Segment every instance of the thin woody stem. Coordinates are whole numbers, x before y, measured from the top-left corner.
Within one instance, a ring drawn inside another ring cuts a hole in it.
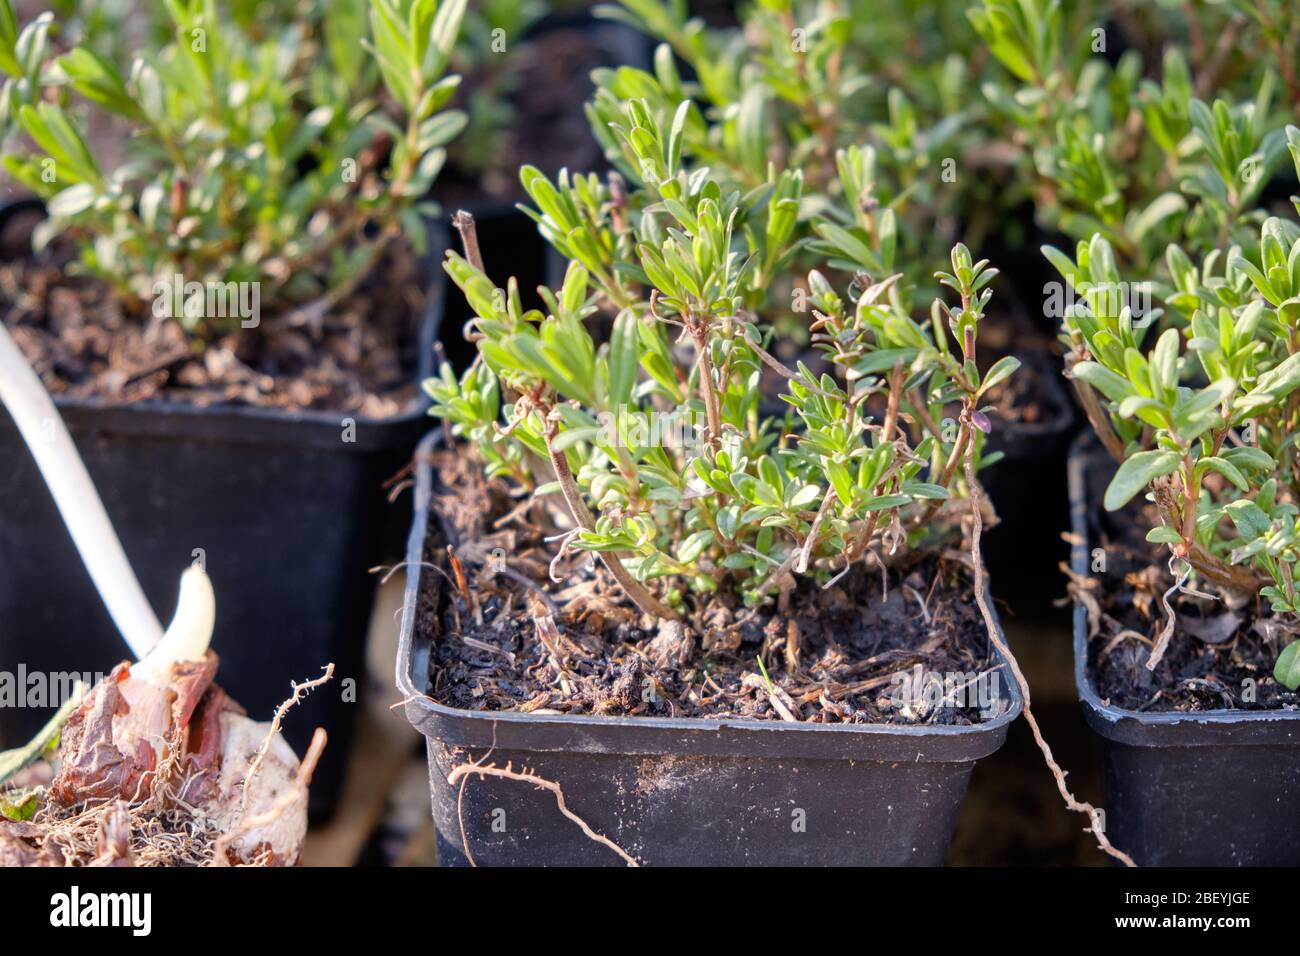
[[[966,456],[968,447],[974,448],[970,441],[970,426],[963,415],[958,435],[952,452],[940,476],[938,484],[947,488],[955,475],[957,467]],[[934,516],[942,505],[943,499],[934,499],[929,502],[917,521],[918,527],[928,523]]]
[[[836,397],[816,386],[805,382],[800,375],[782,363],[767,351],[753,338],[745,333],[744,339],[746,343],[767,366],[787,380],[797,380],[805,388],[814,393],[830,398]]]
[[[889,397],[880,437],[882,442],[892,440],[892,435],[897,424],[900,409],[905,368],[901,360],[893,368],[889,381]]]
[[[705,406],[708,426],[707,444],[716,450],[721,438],[721,413],[713,381],[713,370],[706,327],[696,319],[688,318],[688,325],[697,350],[699,364],[701,397]]]
[[[466,259],[473,267],[482,272],[486,272],[477,236],[474,217],[466,211],[460,210],[453,217],[453,224],[460,235]]]
[[[1185,544],[1189,546],[1195,542],[1198,499],[1199,494],[1195,477],[1195,465],[1189,452],[1184,458],[1184,473],[1182,478],[1184,485],[1182,523],[1181,533]]]
[[[829,489],[816,514],[807,537],[795,563],[794,568],[799,573],[805,573],[822,523],[829,508],[835,500],[836,495],[834,489]]]
[[[553,423],[547,422],[543,434],[551,464],[573,520],[584,530],[594,530],[595,520],[582,497],[563,451],[554,447],[555,427]],[[680,615],[657,599],[627,571],[616,553],[600,551],[597,555],[610,573],[637,607],[644,613],[672,620],[681,620]]]
[[[1269,581],[1248,567],[1227,565],[1220,559],[1206,550],[1196,539],[1194,534],[1182,544],[1186,554],[1177,555],[1187,561],[1203,578],[1229,591],[1244,595],[1253,595]],[[1164,524],[1176,528],[1180,526],[1180,514],[1173,489],[1169,483],[1157,480],[1152,486],[1156,506]]]
[[[885,416],[880,435],[881,443],[890,441],[897,424],[901,401],[905,368],[901,361],[895,364],[889,380],[889,388],[890,392]],[[861,556],[869,545],[878,523],[879,512],[873,512],[862,532],[851,544],[848,553],[850,562]]]
[[[1113,430],[1109,418],[1100,403],[1094,389],[1085,382],[1067,374],[1068,377],[1092,428],[1102,442],[1108,453],[1118,462],[1123,462],[1125,458],[1124,444]],[[1071,371],[1078,358],[1067,359],[1067,373]]]

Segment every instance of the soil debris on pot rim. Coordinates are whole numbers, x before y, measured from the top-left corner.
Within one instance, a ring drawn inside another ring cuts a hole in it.
[[[555,561],[560,586],[549,583],[548,570],[558,544],[544,540],[558,531],[536,505],[514,500],[505,484],[484,478],[479,460],[460,449],[434,452],[435,484],[424,560],[439,570],[423,575],[416,625],[432,641],[430,696],[443,705],[474,711],[516,711],[539,714],[727,718],[825,723],[974,724],[1005,711],[1004,676],[993,659],[961,554],[953,552],[887,571],[887,588],[880,571],[859,567],[829,589],[807,587],[794,591],[785,614],[767,608],[751,613],[717,596],[698,607],[685,626],[640,616],[602,569],[587,571],[588,555],[572,552]],[[450,560],[445,542],[455,541]]]

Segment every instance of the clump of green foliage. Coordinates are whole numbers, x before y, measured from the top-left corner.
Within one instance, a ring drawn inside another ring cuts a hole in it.
[[[389,243],[401,233],[419,250],[432,207],[424,198],[445,160],[444,146],[465,126],[464,114],[445,108],[459,81],[446,73],[467,0],[344,0],[317,21],[290,22],[259,39],[247,22],[224,19],[213,0],[168,0],[171,41],[137,54],[127,73],[87,45],[47,61],[44,43],[52,22],[47,15],[18,33],[10,0],[0,0],[0,69],[8,74],[2,110],[35,147],[3,158],[7,172],[47,201],[49,218],[37,236],[40,244],[62,235],[76,244],[84,270],[112,282],[123,296],[146,299],[156,283],[180,273],[187,282],[258,282],[262,307],[273,312],[328,309],[368,275]],[[85,138],[88,116],[96,111],[110,114],[129,128],[129,160],[116,169],[102,169]],[[224,328],[192,299],[181,318],[200,337],[220,333]]]
[[[53,14],[44,13],[20,28],[11,3],[7,0],[0,1],[0,72],[3,76],[3,83],[0,87],[0,144],[4,144],[13,132],[17,115],[22,106],[34,104],[39,98],[41,70],[48,52],[50,34],[53,24]]]
[[[928,264],[947,254],[961,229],[959,177],[967,176],[963,156],[974,134],[966,59],[929,44],[916,69],[898,69],[898,57],[874,25],[889,18],[861,2],[766,0],[741,7],[738,29],[711,28],[692,16],[683,0],[622,0],[622,6],[601,8],[603,13],[632,24],[659,42],[650,71],[627,67],[596,72],[597,93],[588,107],[594,133],[623,175],[639,175],[614,130],[626,100],[641,100],[662,123],[682,104],[689,104],[680,137],[683,162],[746,196],[781,186],[769,170],[802,170],[801,214],[796,221],[796,253],[810,252],[806,264],[833,257],[876,275],[903,271],[902,285],[928,295],[938,291]],[[947,19],[899,2],[897,13],[909,23],[931,22],[943,37]],[[687,66],[695,79],[684,78],[678,63]]]
[[[478,359],[459,381],[448,367],[427,385],[435,413],[480,450],[491,472],[530,487],[539,469],[554,477],[533,491],[561,494],[577,527],[567,546],[596,552],[642,611],[676,618],[690,595],[730,589],[751,606],[789,594],[801,576],[825,582],[860,562],[934,544],[970,509],[962,464],[979,460],[987,421],[978,404],[988,390],[1015,372],[1015,359],[1004,360],[981,376],[973,358],[994,271],[958,244],[937,279],[960,301],[935,300],[927,317],[918,320],[897,293],[898,273],[871,278],[830,254],[806,278],[815,343],[833,360],[836,375],[784,368],[767,350],[775,313],[765,287],[792,257],[804,177],[768,164],[752,166],[757,181],[740,184],[727,172],[689,166],[686,156],[700,107],[682,99],[663,117],[663,101],[632,97],[614,104],[606,88],[599,103],[629,181],[563,173],[555,183],[531,168],[521,172],[541,231],[570,264],[560,289],[541,289],[544,309],[525,310],[514,282],[499,291],[481,270],[478,249],[448,255],[445,268],[473,306]],[[780,371],[791,412],[785,419],[760,411],[758,381],[763,364]],[[587,320],[599,313],[613,318],[607,342],[594,339]],[[826,209],[817,228],[844,212]]]
[[[1018,149],[1019,179],[1030,185],[1040,223],[1080,241],[1099,233],[1112,247],[1126,278],[1148,279],[1157,271],[1169,243],[1177,243],[1194,256],[1246,239],[1266,218],[1256,207],[1263,188],[1287,152],[1280,125],[1295,102],[1276,97],[1278,64],[1263,57],[1235,86],[1250,91],[1239,100],[1224,76],[1226,59],[1205,48],[1204,32],[1229,10],[1209,3],[1189,22],[1196,42],[1165,42],[1159,82],[1147,77],[1141,55],[1130,48],[1113,65],[1105,54],[1106,44],[1116,42],[1102,24],[1107,5],[1097,5],[1090,29],[1064,28],[1065,7],[1057,0],[986,0],[969,11],[970,20],[991,54],[1006,69],[1002,77],[985,82],[982,90],[1005,141]],[[1252,7],[1267,20],[1262,4],[1237,4]],[[1300,31],[1300,14],[1286,14]]]
[[[1274,613],[1293,621],[1300,610],[1295,567],[1300,558],[1300,296],[1300,223],[1272,216],[1262,224],[1252,244],[1209,253],[1198,266],[1178,245],[1166,252],[1174,290],[1167,295],[1168,327],[1154,336],[1155,323],[1137,321],[1115,291],[1121,281],[1114,250],[1102,234],[1079,244],[1075,260],[1049,249],[1066,279],[1081,286],[1081,302],[1066,315],[1065,332],[1072,347],[1071,372],[1095,428],[1120,465],[1105,495],[1105,507],[1114,511],[1147,490],[1161,521],[1147,535],[1149,541],[1167,545],[1179,569],[1180,586],[1191,574],[1223,591],[1266,599]],[[1300,687],[1300,642],[1291,642],[1278,658],[1276,678],[1291,690]],[[1290,125],[1285,132],[1300,177],[1300,129]],[[1173,632],[1171,616],[1148,666],[1155,667]]]
[[[1184,40],[1164,45],[1160,82],[1145,77],[1140,55],[1129,50],[1112,66],[1103,56],[1080,54],[1105,36],[1066,35],[1058,0],[986,0],[968,14],[976,30],[1018,86],[987,83],[984,95],[1023,142],[1025,173],[1034,177],[1038,218],[1078,240],[1073,257],[1048,245],[1042,250],[1074,295],[1062,318],[1067,372],[1095,431],[1120,465],[1104,501],[1114,511],[1148,488],[1161,522],[1147,537],[1168,546],[1180,589],[1192,578],[1228,593],[1265,598],[1276,614],[1289,615],[1300,609],[1294,589],[1296,397],[1300,379],[1300,339],[1296,333],[1300,227],[1261,208],[1261,194],[1278,164],[1300,144],[1294,128],[1281,128],[1287,105],[1275,103],[1279,71],[1293,96],[1296,82],[1286,51],[1294,46],[1300,15],[1266,4],[1226,4],[1220,10],[1191,11]],[[1232,46],[1251,25],[1274,55],[1234,68]],[[1300,687],[1300,648],[1293,642],[1277,661],[1276,676],[1286,687]],[[1157,666],[1175,630],[1171,611],[1147,667]],[[1143,298],[1153,298],[1161,307],[1138,309]]]

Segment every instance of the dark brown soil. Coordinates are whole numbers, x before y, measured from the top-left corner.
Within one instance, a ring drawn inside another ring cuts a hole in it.
[[[700,17],[711,27],[733,27],[737,25],[737,3],[733,0],[694,0],[689,4],[691,16]]]
[[[414,378],[418,321],[424,305],[424,281],[410,248],[393,247],[369,281],[315,323],[263,314],[257,327],[239,330],[203,344],[174,320],[152,317],[152,301],[124,302],[102,281],[70,274],[70,256],[64,252],[0,263],[0,316],[51,393],[128,403],[157,398],[205,405],[228,403],[294,410],[322,409],[378,418],[389,417],[407,409],[418,393]]]
[[[787,614],[766,610],[751,615],[718,599],[697,607],[684,631],[643,618],[601,571],[588,573],[584,555],[565,557],[564,585],[549,584],[546,570],[557,545],[542,540],[555,530],[535,506],[512,500],[504,485],[483,479],[478,461],[460,449],[436,453],[437,485],[425,560],[441,570],[425,572],[417,626],[432,640],[431,694],[438,702],[464,709],[548,713],[803,720],[809,722],[966,724],[980,722],[982,706],[967,697],[957,702],[972,706],[932,706],[897,689],[916,666],[936,675],[985,674],[993,664],[966,568],[955,555],[890,570],[887,595],[877,572],[852,573],[827,592],[813,586],[793,594]],[[793,637],[802,645],[796,669],[787,666],[787,642]],[[444,551],[447,540],[454,540],[458,570]],[[493,573],[494,559],[504,559],[504,573]]]
[[[1295,635],[1263,605],[1229,606],[1227,602],[1177,594],[1169,599],[1177,615],[1176,629],[1166,652],[1152,672],[1145,665],[1166,618],[1160,598],[1175,583],[1166,563],[1168,550],[1145,542],[1143,534],[1157,519],[1132,505],[1096,538],[1105,552],[1106,572],[1093,575],[1084,582],[1085,605],[1097,605],[1091,613],[1098,631],[1088,644],[1089,679],[1101,698],[1116,707],[1147,712],[1190,712],[1231,709],[1251,711],[1300,707],[1300,695],[1275,682],[1272,669],[1278,653]],[[1097,502],[1109,473],[1098,477]]]
[[[1044,363],[1027,361],[1025,356],[1020,356],[1022,361],[1020,368],[1007,380],[992,389],[982,398],[985,404],[992,407],[990,414],[1003,424],[1037,425],[1049,423],[1061,414],[1062,410],[1043,380],[1043,376],[1054,372]],[[986,364],[990,366],[1003,355],[994,354]],[[982,371],[987,372],[986,366]]]

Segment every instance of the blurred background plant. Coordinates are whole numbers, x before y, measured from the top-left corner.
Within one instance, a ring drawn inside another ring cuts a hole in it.
[[[313,321],[358,285],[399,234],[419,250],[434,208],[424,198],[445,160],[444,148],[465,126],[465,115],[446,108],[459,79],[446,73],[466,6],[465,0],[417,0],[399,5],[389,0],[357,0],[331,5],[329,15],[266,30],[251,3],[234,6],[250,26],[220,11],[213,0],[168,0],[170,38],[162,46],[142,48],[125,73],[90,45],[77,45],[58,57],[32,59],[43,28],[26,28],[27,45],[20,49],[10,0],[0,2],[0,66],[12,75],[6,93],[10,119],[35,148],[3,157],[8,173],[47,201],[49,216],[35,237],[42,247],[58,236],[77,244],[81,268],[112,283],[121,295],[137,301],[149,298],[156,282],[180,273],[188,282],[260,282],[262,306],[272,313],[300,308]],[[88,117],[108,112],[130,128],[129,161],[104,169],[84,137]],[[187,307],[184,324],[202,337],[222,331],[221,324]]]
[[[484,0],[468,10],[465,25],[453,59],[455,69],[468,79],[463,107],[468,119],[466,131],[449,149],[449,160],[463,173],[473,177],[481,177],[494,170],[500,158],[508,153],[506,140],[517,117],[509,97],[518,90],[520,75],[511,66],[513,53],[532,27],[551,11],[546,0]],[[513,170],[503,174],[514,178]]]
[[[930,269],[918,265],[940,255],[955,242],[959,226],[946,176],[956,175],[961,135],[968,117],[959,93],[965,83],[961,55],[939,55],[908,74],[912,90],[883,74],[887,39],[878,37],[868,25],[887,18],[852,3],[773,0],[741,7],[739,28],[711,28],[692,16],[682,0],[625,0],[621,7],[602,7],[603,14],[631,23],[660,42],[652,72],[624,69],[599,73],[597,95],[589,108],[594,132],[627,176],[630,171],[609,128],[624,97],[643,97],[662,122],[684,101],[692,101],[683,134],[683,153],[694,167],[707,167],[711,175],[744,192],[769,190],[784,170],[801,170],[805,181],[795,240],[830,242],[844,252],[848,236],[860,267],[879,275],[894,271],[894,260],[905,263],[903,287],[922,286],[922,298],[937,289]],[[918,14],[917,5],[901,4],[900,16]]]
[[[1120,269],[1130,279],[1149,279],[1172,242],[1194,255],[1248,236],[1262,224],[1261,197],[1286,149],[1280,126],[1294,114],[1295,81],[1278,96],[1278,74],[1291,72],[1300,29],[1300,15],[1293,6],[1272,3],[1170,4],[1097,6],[1089,30],[1065,22],[1065,10],[1076,8],[1053,0],[988,0],[970,10],[971,23],[1004,70],[1002,77],[982,86],[994,118],[1007,125],[998,138],[1018,150],[1018,178],[1031,189],[1039,224],[1080,241],[1100,232],[1113,247]],[[1140,46],[1160,50],[1159,71],[1111,25],[1118,21],[1141,37]],[[1275,55],[1243,54],[1251,38]]]

